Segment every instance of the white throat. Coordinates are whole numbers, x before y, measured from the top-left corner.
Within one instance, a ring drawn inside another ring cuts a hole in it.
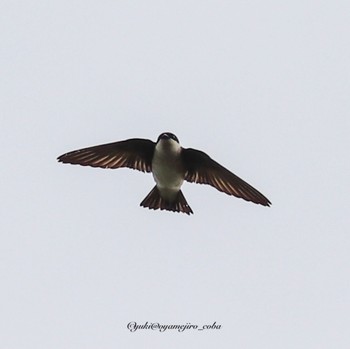
[[[174,155],[179,153],[181,149],[181,147],[179,143],[172,139],[161,139],[156,145],[155,149],[155,153],[160,153],[158,154],[166,153],[168,156],[172,154]]]

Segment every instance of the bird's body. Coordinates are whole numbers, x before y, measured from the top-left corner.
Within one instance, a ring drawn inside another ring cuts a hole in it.
[[[167,141],[161,140],[156,144],[154,155],[152,161],[152,173],[157,186],[163,198],[169,201],[173,201],[174,200],[184,181],[185,170],[181,160],[181,147],[174,141]]]
[[[85,166],[108,168],[114,168],[127,167],[145,172],[152,172],[156,185],[140,205],[152,209],[160,209],[189,214],[193,213],[181,191],[181,187],[184,181],[208,184],[229,195],[233,195],[255,203],[267,206],[271,204],[269,200],[254,188],[210,158],[207,154],[197,150],[182,148],[176,136],[168,132],[160,135],[156,143],[143,139],[133,139],[86,148],[74,151],[61,155],[58,160],[64,163],[79,164]]]

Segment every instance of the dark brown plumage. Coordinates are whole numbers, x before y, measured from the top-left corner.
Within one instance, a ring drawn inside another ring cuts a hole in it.
[[[149,140],[143,139],[130,139],[128,140],[116,142],[85,148],[69,152],[58,157],[58,161],[64,163],[77,164],[85,166],[116,169],[117,168],[126,167],[144,172],[151,172],[151,164],[155,143]]]
[[[270,206],[271,202],[261,193],[243,180],[212,159],[204,152],[190,148],[186,149],[179,146],[177,137],[170,133],[163,133],[158,138],[157,143],[150,140],[137,138],[85,148],[69,152],[58,157],[59,162],[95,167],[115,169],[125,167],[145,172],[153,172],[152,167],[156,146],[159,142],[163,142],[161,148],[163,164],[158,166],[156,172],[162,176],[171,174],[168,180],[161,184],[155,179],[157,184],[142,202],[141,206],[153,209],[167,210],[189,214],[193,212],[176,183],[183,175],[183,169],[185,169],[184,180],[191,182],[210,185],[220,191],[233,196],[265,206]],[[178,195],[174,194],[168,195],[173,190],[178,190]]]
[[[201,151],[189,148],[182,152],[183,157],[188,169],[185,175],[185,180],[189,182],[193,182],[201,184],[209,184],[218,190],[227,194],[242,198],[247,201],[251,201],[257,204],[260,204],[268,207],[271,203],[265,196],[243,180],[231,172],[209,157],[208,155]]]

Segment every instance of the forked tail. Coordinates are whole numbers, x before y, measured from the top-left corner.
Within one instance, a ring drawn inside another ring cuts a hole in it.
[[[162,210],[166,210],[176,212],[183,212],[189,215],[194,213],[193,212],[181,191],[179,191],[176,200],[172,202],[168,202],[164,200],[161,195],[156,185],[152,190],[141,203],[140,206],[145,207],[156,210],[158,209]]]

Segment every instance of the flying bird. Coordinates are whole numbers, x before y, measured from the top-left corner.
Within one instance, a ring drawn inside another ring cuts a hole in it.
[[[115,169],[125,167],[145,172],[152,172],[156,185],[141,203],[140,206],[156,210],[158,209],[185,213],[189,215],[194,213],[182,193],[181,188],[184,181],[210,185],[222,192],[264,206],[270,206],[271,202],[262,194],[250,185],[212,159],[204,152],[190,148],[184,148],[180,146],[178,138],[170,132],[166,132],[159,135],[156,143],[150,140],[137,138],[85,148],[69,152],[58,157],[59,162],[86,166]]]

